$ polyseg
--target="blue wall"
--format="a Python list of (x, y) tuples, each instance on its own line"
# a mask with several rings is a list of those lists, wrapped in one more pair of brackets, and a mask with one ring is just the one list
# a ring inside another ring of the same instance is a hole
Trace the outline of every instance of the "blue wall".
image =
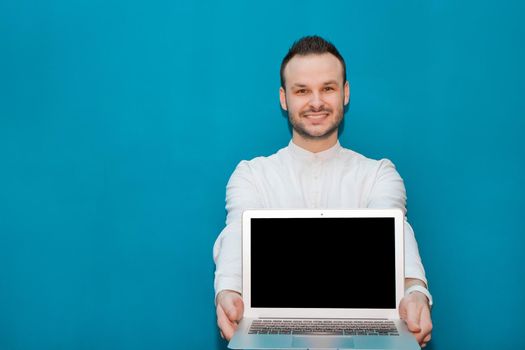
[(407, 183), (409, 218), (415, 229), (435, 300), (433, 349), (506, 349), (522, 347), (519, 337), (525, 325), (524, 222), (525, 128), (524, 7), (520, 1), (308, 1), (284, 3), (277, 1), (227, 3), (160, 1), (1, 1), (0, 5), (0, 349), (221, 349), (225, 345), (217, 336), (214, 311), (212, 245), (224, 222), (224, 187), (237, 161), (271, 153), (288, 143), (290, 135), (278, 105), (279, 63), (292, 41), (306, 34), (319, 34), (333, 41), (347, 59), (353, 98), (341, 140), (344, 145), (374, 158), (392, 158)]

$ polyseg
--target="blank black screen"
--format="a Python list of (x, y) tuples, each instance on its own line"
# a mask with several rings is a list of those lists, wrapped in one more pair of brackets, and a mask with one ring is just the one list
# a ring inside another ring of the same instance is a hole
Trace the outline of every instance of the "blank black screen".
[(395, 231), (393, 218), (251, 218), (251, 287), (252, 307), (271, 308), (395, 308)]

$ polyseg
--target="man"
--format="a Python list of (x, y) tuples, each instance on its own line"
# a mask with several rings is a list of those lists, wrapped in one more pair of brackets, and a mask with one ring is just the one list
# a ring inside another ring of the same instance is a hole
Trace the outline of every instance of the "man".
[[(280, 103), (283, 110), (287, 111), (292, 129), (292, 139), (288, 146), (269, 157), (261, 157), (239, 163), (228, 183), (226, 196), (227, 224), (215, 243), (214, 258), (216, 265), (215, 282), (217, 321), (223, 337), (230, 340), (243, 314), (244, 306), (241, 294), (241, 216), (244, 209), (251, 208), (400, 208), (405, 212), (406, 195), (403, 181), (389, 160), (372, 160), (340, 146), (338, 139), (338, 129), (350, 98), (350, 87), (346, 77), (346, 66), (343, 58), (332, 44), (317, 36), (303, 37), (293, 45), (283, 60), (281, 67)], [(406, 293), (400, 304), (400, 317), (406, 321), (409, 329), (416, 337), (422, 348), (430, 341), (432, 326), (430, 314), (431, 298), (427, 288), (425, 275), (412, 229), (405, 220), (405, 275)]]

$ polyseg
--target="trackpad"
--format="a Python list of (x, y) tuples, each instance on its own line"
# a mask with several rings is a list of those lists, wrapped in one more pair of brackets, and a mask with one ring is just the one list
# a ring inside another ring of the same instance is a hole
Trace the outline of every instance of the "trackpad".
[(306, 348), (311, 349), (336, 348), (344, 348), (342, 349), (354, 348), (354, 343), (351, 337), (325, 336), (293, 336), (292, 347)]

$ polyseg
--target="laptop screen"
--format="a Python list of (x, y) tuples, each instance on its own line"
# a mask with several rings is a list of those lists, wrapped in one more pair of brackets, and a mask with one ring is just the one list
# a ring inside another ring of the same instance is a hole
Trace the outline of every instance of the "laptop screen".
[(252, 308), (365, 308), (369, 309), (384, 308), (396, 308), (395, 289), (395, 218), (357, 218), (251, 218), (251, 298)]

